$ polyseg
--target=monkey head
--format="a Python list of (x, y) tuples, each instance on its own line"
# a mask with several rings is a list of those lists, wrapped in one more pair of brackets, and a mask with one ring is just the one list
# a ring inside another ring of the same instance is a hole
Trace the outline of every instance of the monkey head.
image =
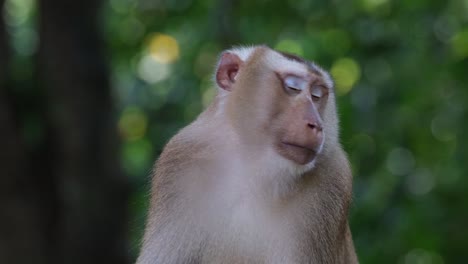
[(307, 166), (311, 169), (315, 161), (326, 146), (328, 140), (337, 141), (337, 122), (333, 90), (333, 83), (328, 73), (314, 64), (294, 55), (278, 52), (264, 46), (259, 47), (234, 49), (224, 52), (219, 61), (215, 76), (219, 91), (218, 100), (220, 100), (233, 127), (237, 132), (242, 142), (251, 147), (272, 150), (282, 158), (290, 161), (299, 166)]

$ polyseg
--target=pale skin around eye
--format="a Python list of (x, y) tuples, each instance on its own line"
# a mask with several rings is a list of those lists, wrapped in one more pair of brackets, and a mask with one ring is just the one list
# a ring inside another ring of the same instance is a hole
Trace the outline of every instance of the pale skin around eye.
[(320, 99), (323, 95), (324, 91), (323, 93), (323, 88), (319, 86), (313, 86), (311, 90), (311, 93), (312, 97), (317, 98), (315, 99)]
[(287, 88), (298, 91), (301, 91), (307, 88), (307, 82), (301, 78), (293, 75), (289, 75), (284, 78), (284, 84)]
[[(297, 91), (302, 91), (306, 89), (307, 89), (308, 85), (307, 81), (297, 76), (291, 75), (284, 77), (284, 85), (289, 89)], [(323, 96), (324, 92), (322, 87), (320, 86), (314, 85), (311, 89), (311, 94), (315, 99), (319, 99)]]

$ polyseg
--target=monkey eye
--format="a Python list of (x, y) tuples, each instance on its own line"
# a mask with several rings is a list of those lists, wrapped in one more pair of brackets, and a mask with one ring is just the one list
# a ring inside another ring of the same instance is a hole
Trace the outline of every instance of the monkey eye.
[(323, 88), (320, 86), (313, 86), (311, 90), (311, 94), (313, 98), (313, 99), (318, 100), (322, 97), (324, 92), (323, 93)]
[(285, 87), (291, 90), (299, 92), (303, 90), (306, 86), (307, 85), (306, 81), (299, 77), (291, 75), (284, 77), (284, 83)]

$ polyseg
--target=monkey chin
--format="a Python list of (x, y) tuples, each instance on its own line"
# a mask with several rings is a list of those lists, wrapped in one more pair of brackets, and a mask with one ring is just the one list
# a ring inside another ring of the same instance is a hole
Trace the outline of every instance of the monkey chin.
[(322, 149), (323, 143), (318, 146), (311, 146), (307, 147), (297, 144), (281, 142), (276, 148), (277, 154), (291, 165), (287, 166), (290, 167), (292, 173), (296, 175), (300, 175), (311, 170), (315, 167), (315, 163), (317, 158), (320, 154)]
[(317, 152), (315, 148), (310, 148), (296, 144), (290, 143), (282, 143), (282, 145), (279, 150), (279, 154), (285, 158), (299, 165), (306, 165), (314, 161), (317, 155)]

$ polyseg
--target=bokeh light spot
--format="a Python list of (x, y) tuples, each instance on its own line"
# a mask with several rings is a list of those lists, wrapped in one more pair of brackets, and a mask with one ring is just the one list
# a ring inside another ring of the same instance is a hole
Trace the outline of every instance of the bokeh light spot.
[(336, 90), (338, 95), (343, 95), (348, 93), (352, 88), (355, 83), (359, 80), (361, 75), (361, 71), (360, 67), (356, 61), (350, 58), (341, 58), (333, 63), (331, 70), (332, 75), (335, 80), (336, 86)]
[(411, 194), (416, 195), (422, 195), (426, 194), (432, 190), (435, 184), (435, 180), (433, 175), (429, 169), (425, 168), (419, 168), (409, 175), (406, 182), (407, 189)]
[(388, 0), (362, 0), (360, 1), (362, 6), (366, 11), (373, 12), (382, 7), (388, 3)]
[(7, 30), (11, 38), (11, 44), (17, 54), (21, 56), (28, 57), (32, 55), (37, 51), (38, 41), (38, 35), (34, 21), (34, 14), (37, 8), (36, 6), (36, 2), (32, 0), (6, 0), (3, 14), (2, 14), (7, 26)]
[(415, 160), (412, 152), (407, 149), (403, 148), (395, 148), (390, 151), (387, 157), (387, 162), (386, 162), (388, 170), (393, 174), (400, 176), (405, 175), (412, 172), (414, 168), (415, 164)]
[(153, 56), (149, 55), (145, 55), (147, 56), (143, 56), (139, 62), (137, 71), (140, 78), (150, 84), (154, 84), (161, 81), (165, 79), (170, 76), (171, 70), (170, 65), (161, 63), (155, 60)]
[(150, 38), (149, 49), (151, 56), (155, 60), (160, 63), (165, 64), (171, 63), (175, 61), (179, 58), (179, 47), (178, 43), (176, 39), (168, 35), (162, 34), (155, 34)]
[(357, 85), (353, 90), (351, 94), (351, 102), (354, 107), (359, 110), (364, 112), (371, 111), (376, 107), (377, 101), (377, 91), (375, 87), (374, 86), (364, 85)]
[(457, 120), (450, 116), (446, 114), (438, 114), (438, 115), (434, 117), (431, 123), (431, 131), (434, 137), (439, 140), (444, 142), (449, 141), (450, 141), (456, 138), (456, 133), (457, 129), (455, 123)]
[(145, 175), (153, 160), (152, 154), (153, 150), (151, 143), (146, 139), (135, 140), (137, 141), (126, 142), (123, 146), (122, 156), (123, 163), (123, 167), (126, 173), (133, 176)]
[(468, 57), (468, 30), (463, 30), (465, 31), (458, 32), (452, 39), (452, 47), (453, 53), (456, 58), (461, 59)]
[(39, 38), (38, 40), (38, 35), (36, 29), (31, 27), (25, 26), (21, 26), (16, 29), (14, 33), (12, 38), (13, 46), (16, 52), (20, 55), (27, 57), (33, 55), (37, 50), (38, 44)]
[(118, 124), (121, 134), (125, 140), (131, 141), (141, 139), (146, 133), (148, 123), (148, 119), (144, 111), (137, 107), (130, 106), (126, 108), (123, 112)]
[(404, 256), (404, 261), (401, 263), (408, 264), (443, 264), (444, 262), (441, 256), (437, 253), (428, 251), (424, 249), (418, 248), (414, 248), (416, 249), (413, 249)]
[(116, 13), (123, 14), (131, 13), (132, 9), (136, 6), (137, 2), (132, 0), (109, 0), (110, 6)]
[(5, 2), (4, 17), (7, 24), (11, 26), (19, 26), (23, 24), (31, 17), (33, 12), (35, 8), (35, 1), (31, 0), (7, 0)]
[(284, 39), (277, 43), (277, 44), (275, 47), (275, 49), (281, 51), (290, 53), (295, 54), (301, 56), (303, 56), (303, 49), (300, 43), (297, 41), (289, 39)]
[(459, 27), (456, 21), (453, 17), (453, 16), (444, 15), (440, 17), (435, 21), (434, 20), (433, 28), (434, 34), (438, 40), (444, 43), (446, 43), (450, 42)]

